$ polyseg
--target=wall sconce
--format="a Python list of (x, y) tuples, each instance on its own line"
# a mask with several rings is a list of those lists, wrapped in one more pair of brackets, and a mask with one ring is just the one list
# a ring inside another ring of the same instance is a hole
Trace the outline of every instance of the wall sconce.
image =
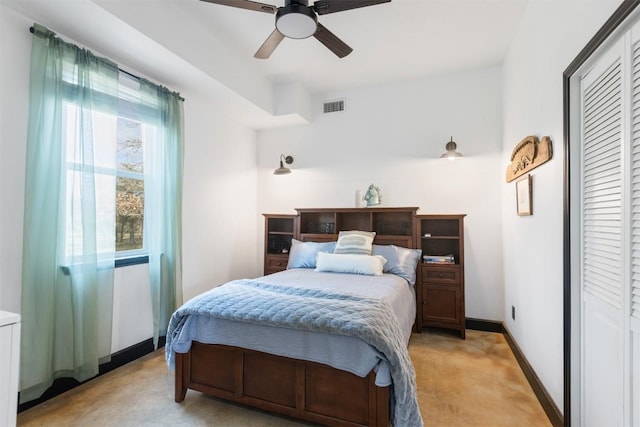
[(288, 155), (284, 157), (284, 154), (281, 154), (280, 159), (280, 164), (279, 168), (275, 169), (273, 173), (275, 175), (282, 175), (291, 173), (291, 169), (288, 169), (290, 168), (284, 166), (284, 162), (285, 163), (289, 165), (293, 163), (293, 157)]
[(447, 159), (451, 161), (455, 160), (456, 158), (460, 158), (464, 156), (460, 153), (461, 152), (456, 151), (457, 145), (453, 140), (451, 136), (451, 140), (446, 145), (446, 152), (439, 157), (442, 159)]

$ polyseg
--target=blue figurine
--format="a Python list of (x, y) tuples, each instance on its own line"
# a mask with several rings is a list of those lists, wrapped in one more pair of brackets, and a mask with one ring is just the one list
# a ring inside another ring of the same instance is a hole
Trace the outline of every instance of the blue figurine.
[(380, 204), (381, 202), (381, 194), (380, 189), (372, 184), (368, 187), (367, 193), (366, 191), (364, 198), (366, 202), (368, 207), (371, 206), (376, 206)]

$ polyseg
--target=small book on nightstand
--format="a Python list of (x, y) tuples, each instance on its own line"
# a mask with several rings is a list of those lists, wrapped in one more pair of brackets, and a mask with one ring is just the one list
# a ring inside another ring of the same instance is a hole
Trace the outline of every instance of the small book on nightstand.
[(440, 256), (434, 255), (424, 255), (423, 257), (423, 261), (424, 263), (435, 264), (455, 264), (455, 260), (454, 255), (444, 255)]

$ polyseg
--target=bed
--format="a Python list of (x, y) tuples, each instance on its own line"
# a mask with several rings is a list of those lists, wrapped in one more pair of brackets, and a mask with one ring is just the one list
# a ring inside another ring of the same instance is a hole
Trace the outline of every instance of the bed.
[(167, 336), (166, 356), (170, 367), (175, 368), (175, 401), (182, 402), (190, 389), (253, 407), (320, 424), (335, 426), (422, 426), (415, 389), (415, 375), (408, 354), (407, 347), (415, 317), (415, 271), (420, 252), (392, 245), (372, 245), (372, 255), (332, 254), (337, 242), (298, 242), (294, 240), (288, 270), (254, 279), (236, 280), (212, 289), (187, 302), (173, 314)]

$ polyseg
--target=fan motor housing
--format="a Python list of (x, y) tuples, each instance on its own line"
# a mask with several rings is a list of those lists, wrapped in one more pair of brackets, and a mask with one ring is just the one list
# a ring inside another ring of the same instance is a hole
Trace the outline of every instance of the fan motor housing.
[(293, 4), (298, 4), (303, 6), (308, 7), (308, 0), (285, 0), (285, 7), (290, 5)]

